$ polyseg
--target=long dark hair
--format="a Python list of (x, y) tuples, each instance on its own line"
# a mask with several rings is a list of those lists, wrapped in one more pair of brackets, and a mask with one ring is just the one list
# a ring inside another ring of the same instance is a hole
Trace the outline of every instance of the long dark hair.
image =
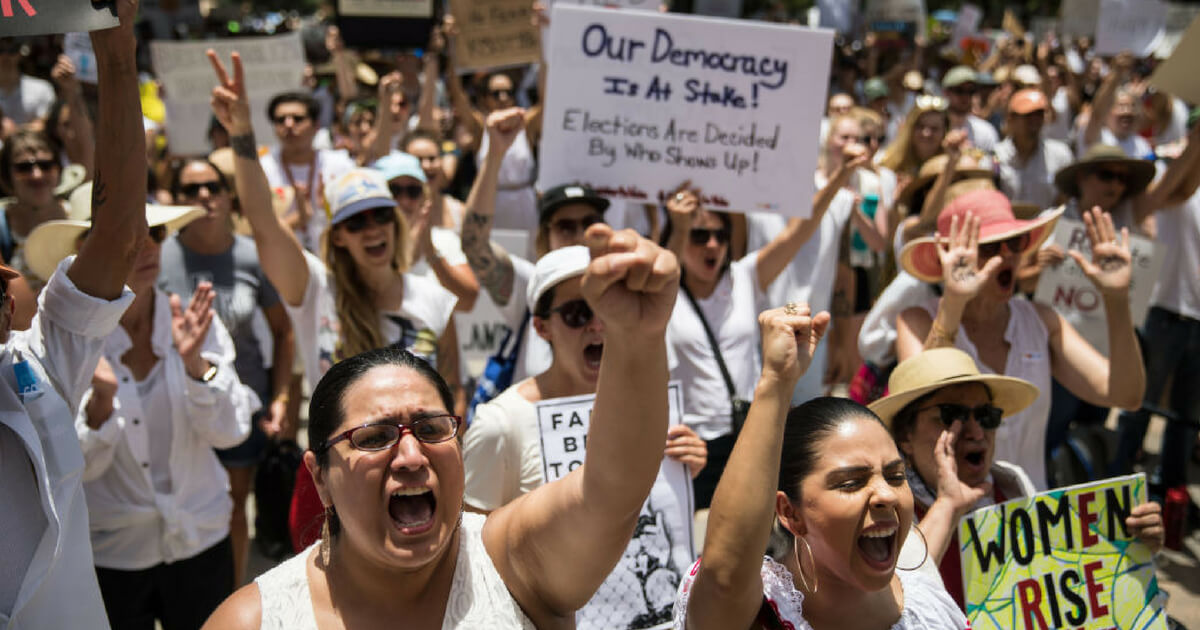
[(873, 420), (883, 426), (882, 421), (868, 408), (850, 399), (837, 397), (818, 397), (790, 410), (787, 418), (783, 441), (778, 483), (778, 490), (782, 491), (794, 502), (800, 501), (800, 484), (812, 472), (826, 437), (832, 434), (845, 422), (861, 419)]

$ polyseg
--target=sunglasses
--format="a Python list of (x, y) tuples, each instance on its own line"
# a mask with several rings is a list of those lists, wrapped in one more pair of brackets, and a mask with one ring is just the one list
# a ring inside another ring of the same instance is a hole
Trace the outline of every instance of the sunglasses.
[(550, 226), (553, 230), (565, 235), (573, 235), (584, 231), (592, 225), (601, 221), (600, 217), (596, 215), (590, 215), (577, 219), (568, 219), (564, 218), (553, 221)]
[(985, 429), (996, 429), (1000, 424), (1004, 413), (1002, 409), (990, 404), (982, 404), (973, 408), (965, 405), (952, 403), (941, 403), (918, 409), (918, 413), (930, 409), (939, 409), (940, 419), (944, 426), (949, 427), (957, 420), (965, 423), (971, 416)]
[(858, 141), (863, 144), (870, 144), (875, 143), (882, 144), (886, 138), (885, 136), (881, 135), (863, 135), (858, 138)]
[(50, 171), (51, 169), (58, 168), (59, 164), (53, 160), (31, 160), (29, 161), (17, 162), (12, 165), (14, 172), (24, 175), (28, 175), (33, 173), (35, 168), (39, 169), (44, 172)]
[(216, 195), (224, 190), (224, 187), (219, 180), (213, 180), (211, 181), (190, 183), (181, 185), (180, 190), (181, 194), (190, 198), (199, 197), (201, 190), (205, 190), (211, 195)]
[(978, 251), (980, 258), (986, 260), (998, 255), (1003, 247), (1013, 254), (1019, 254), (1025, 251), (1029, 244), (1030, 238), (1029, 233), (1024, 233), (1004, 240), (979, 244)]
[(549, 314), (558, 313), (565, 324), (570, 328), (576, 329), (581, 328), (589, 324), (594, 319), (594, 313), (590, 307), (584, 299), (575, 299), (564, 303), (554, 308), (550, 309)]
[(307, 121), (311, 118), (305, 114), (286, 114), (282, 115), (276, 116), (271, 120), (277, 125), (285, 125), (289, 120), (293, 121), (293, 124), (299, 124)]
[(730, 234), (728, 230), (724, 228), (714, 229), (693, 228), (689, 230), (689, 239), (692, 244), (698, 246), (704, 246), (708, 244), (711, 239), (715, 239), (718, 245), (724, 245), (728, 243), (730, 239)]
[(1119, 181), (1124, 183), (1127, 177), (1127, 173), (1122, 171), (1115, 171), (1107, 169), (1099, 169), (1092, 172), (1092, 174), (1099, 180), (1105, 183), (1110, 183), (1114, 181)]
[(973, 95), (977, 90), (977, 88), (972, 86), (957, 86), (952, 88), (948, 88), (946, 91), (949, 93), (964, 95)]
[(398, 443), (405, 432), (410, 432), (420, 443), (433, 444), (444, 442), (454, 438), (457, 434), (462, 419), (457, 416), (446, 414), (419, 418), (407, 424), (391, 421), (369, 423), (348, 430), (326, 441), (317, 452), (324, 452), (339, 442), (348, 440), (355, 449), (363, 451), (380, 451), (385, 450)]
[(356, 233), (363, 231), (372, 223), (379, 226), (384, 226), (392, 224), (396, 219), (394, 207), (380, 207), (361, 212), (354, 215), (339, 223), (347, 232)]
[(424, 194), (424, 188), (418, 184), (400, 184), (389, 184), (389, 190), (394, 198), (420, 199)]
[(497, 89), (493, 90), (489, 90), (488, 93), (492, 98), (497, 100), (506, 99), (511, 99), (513, 95), (513, 90), (509, 89)]

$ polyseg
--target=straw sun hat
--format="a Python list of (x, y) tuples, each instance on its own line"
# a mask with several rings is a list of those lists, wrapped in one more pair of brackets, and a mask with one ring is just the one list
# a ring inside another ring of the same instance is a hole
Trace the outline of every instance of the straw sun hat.
[[(30, 234), (23, 251), (29, 269), (42, 280), (48, 280), (59, 263), (68, 256), (75, 253), (79, 237), (91, 227), (91, 209), (90, 205), (92, 185), (88, 183), (80, 187), (71, 195), (67, 220), (46, 221), (35, 228)], [(149, 227), (165, 225), (171, 234), (204, 214), (204, 210), (196, 206), (174, 206), (146, 204), (146, 219)]]
[(937, 348), (924, 351), (900, 363), (893, 372), (888, 381), (889, 395), (872, 403), (868, 406), (884, 423), (890, 430), (896, 415), (913, 401), (944, 387), (965, 383), (981, 383), (990, 389), (993, 405), (1003, 410), (1003, 416), (1008, 417), (1025, 409), (1037, 399), (1039, 392), (1037, 387), (1023, 379), (989, 374), (980, 374), (974, 360), (966, 353), (955, 348)]
[(1117, 146), (1097, 144), (1089, 148), (1081, 158), (1074, 163), (1060, 170), (1055, 174), (1054, 181), (1057, 188), (1070, 198), (1077, 198), (1081, 195), (1078, 183), (1078, 175), (1108, 165), (1124, 166), (1128, 171), (1124, 197), (1129, 198), (1142, 192), (1153, 181), (1156, 171), (1154, 164), (1149, 160), (1130, 158)]
[[(957, 216), (961, 226), (968, 212), (981, 219), (979, 243), (983, 244), (1001, 241), (1025, 233), (1030, 233), (1029, 243), (1020, 255), (1036, 250), (1050, 236), (1063, 208), (1048, 211), (1030, 220), (1022, 220), (1015, 217), (1012, 205), (1003, 193), (990, 190), (978, 190), (964, 194), (945, 206), (938, 215), (937, 228), (942, 243), (948, 243), (951, 219)], [(900, 256), (900, 264), (906, 271), (924, 282), (935, 283), (942, 281), (942, 267), (938, 252), (938, 244), (933, 236), (912, 239), (903, 249)]]

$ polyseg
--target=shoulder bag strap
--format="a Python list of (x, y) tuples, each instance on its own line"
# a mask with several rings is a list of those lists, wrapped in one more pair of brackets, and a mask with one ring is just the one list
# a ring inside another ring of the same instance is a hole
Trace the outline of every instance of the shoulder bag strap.
[(737, 397), (736, 390), (723, 358), (718, 342), (707, 321), (698, 303), (686, 286), (681, 283), (684, 292), (697, 316), (701, 322), (713, 351), (718, 365), (728, 390), (731, 401)]

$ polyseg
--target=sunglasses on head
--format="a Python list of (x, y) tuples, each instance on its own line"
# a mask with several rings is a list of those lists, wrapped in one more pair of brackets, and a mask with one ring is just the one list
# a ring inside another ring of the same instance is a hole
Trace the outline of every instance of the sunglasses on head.
[(592, 321), (594, 314), (590, 307), (584, 299), (573, 299), (549, 310), (549, 314), (558, 313), (562, 319), (564, 324), (571, 328), (576, 329), (581, 328), (587, 325)]
[(918, 409), (918, 413), (930, 409), (939, 409), (940, 419), (944, 426), (950, 427), (955, 420), (965, 423), (972, 416), (984, 429), (996, 429), (1000, 424), (1004, 413), (1002, 409), (989, 403), (976, 406), (972, 408), (965, 405), (952, 403), (941, 403)]
[(978, 248), (979, 256), (985, 260), (997, 255), (1001, 252), (1001, 247), (1005, 247), (1010, 252), (1016, 254), (1022, 253), (1028, 247), (1030, 237), (1028, 233), (1023, 233), (1004, 240), (979, 244)]
[(550, 226), (553, 230), (562, 234), (573, 235), (585, 231), (592, 225), (601, 221), (600, 217), (595, 215), (591, 215), (576, 219), (564, 218), (552, 221)]
[(370, 223), (381, 226), (389, 225), (396, 220), (394, 207), (378, 207), (360, 212), (339, 223), (347, 231), (351, 233), (357, 233), (366, 229)]
[(1093, 175), (1102, 182), (1109, 183), (1116, 181), (1125, 182), (1127, 175), (1127, 173), (1120, 171), (1115, 171), (1107, 169), (1098, 169), (1093, 171)]
[(513, 90), (509, 89), (493, 89), (488, 92), (490, 96), (494, 99), (498, 100), (505, 99), (511, 99), (513, 95)]
[(303, 123), (309, 120), (309, 116), (306, 114), (286, 114), (273, 117), (273, 122), (277, 125), (285, 125), (289, 119), (295, 124)]
[(389, 189), (393, 197), (398, 198), (402, 197), (410, 199), (418, 199), (423, 196), (424, 190), (422, 186), (418, 184), (397, 184), (389, 184)]
[(205, 190), (211, 195), (216, 195), (224, 190), (224, 187), (219, 180), (212, 180), (212, 181), (188, 183), (180, 186), (180, 192), (185, 196), (191, 198), (199, 196), (201, 190)]
[(724, 245), (728, 243), (730, 239), (730, 234), (728, 230), (724, 228), (713, 229), (695, 228), (689, 229), (689, 239), (692, 244), (698, 246), (704, 246), (708, 244), (711, 239), (715, 239), (718, 245)]
[(939, 111), (947, 109), (948, 103), (943, 97), (932, 95), (923, 95), (917, 97), (915, 103), (916, 108), (922, 110), (937, 110)]
[(14, 172), (25, 175), (32, 174), (35, 168), (39, 169), (44, 172), (49, 171), (59, 166), (57, 162), (53, 160), (28, 160), (14, 163), (12, 167)]

